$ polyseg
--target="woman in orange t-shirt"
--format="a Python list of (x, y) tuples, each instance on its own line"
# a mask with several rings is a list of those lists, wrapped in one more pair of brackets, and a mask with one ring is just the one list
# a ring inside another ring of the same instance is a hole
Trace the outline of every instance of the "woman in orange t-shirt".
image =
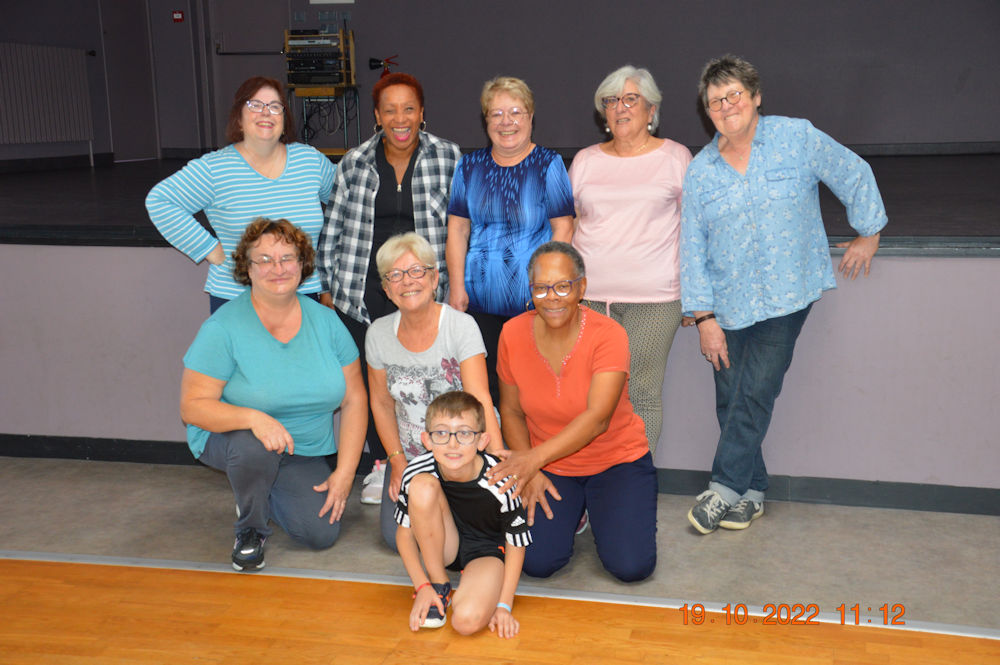
[[(527, 509), (534, 542), (527, 549), (523, 571), (532, 576), (547, 577), (564, 566), (572, 556), (574, 536), (585, 512), (589, 515), (599, 556), (605, 568), (621, 581), (637, 581), (650, 576), (656, 565), (656, 518), (657, 480), (642, 420), (635, 414), (627, 390), (629, 363), (628, 339), (624, 328), (610, 318), (579, 304), (587, 289), (583, 258), (570, 244), (554, 241), (541, 245), (532, 255), (528, 268), (534, 310), (510, 320), (503, 328), (498, 349), (501, 426), (504, 439), (511, 450), (493, 470), (490, 480), (499, 481), (509, 475)], [(536, 503), (549, 519), (534, 523)]]

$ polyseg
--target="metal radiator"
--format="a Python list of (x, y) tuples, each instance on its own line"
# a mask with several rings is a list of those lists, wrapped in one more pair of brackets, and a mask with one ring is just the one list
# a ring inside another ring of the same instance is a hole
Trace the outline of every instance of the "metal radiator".
[(93, 142), (93, 127), (84, 49), (80, 49), (7, 43), (0, 42), (0, 144), (19, 144), (82, 141)]

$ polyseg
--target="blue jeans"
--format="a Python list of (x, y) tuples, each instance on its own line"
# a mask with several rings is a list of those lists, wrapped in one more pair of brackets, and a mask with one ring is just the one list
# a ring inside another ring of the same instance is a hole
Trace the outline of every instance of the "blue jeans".
[(312, 487), (326, 481), (331, 472), (325, 457), (279, 454), (267, 450), (248, 429), (211, 434), (199, 459), (202, 463), (226, 473), (232, 487), (239, 512), (234, 531), (238, 533), (246, 528), (252, 528), (268, 537), (272, 532), (267, 522), (274, 520), (292, 539), (313, 549), (326, 549), (334, 544), (340, 533), (340, 521), (329, 524), (329, 513), (321, 519), (318, 515), (326, 499), (326, 493), (314, 491)]
[(542, 471), (554, 484), (563, 500), (557, 501), (549, 497), (553, 518), (548, 520), (541, 508), (536, 506), (535, 521), (531, 528), (532, 542), (526, 550), (523, 572), (534, 577), (548, 577), (567, 564), (572, 556), (575, 532), (583, 513), (587, 509), (599, 557), (605, 568), (618, 579), (625, 582), (639, 581), (651, 575), (656, 565), (656, 539), (657, 479), (650, 452), (633, 462), (621, 463), (592, 476), (562, 476)]
[(712, 469), (712, 479), (709, 488), (718, 492), (731, 505), (745, 495), (756, 501), (761, 501), (768, 486), (768, 476), (761, 449), (770, 422), (775, 401), (781, 391), (784, 376), (791, 364), (795, 343), (811, 308), (811, 304), (805, 308), (788, 315), (762, 321), (741, 330), (725, 330), (730, 366), (715, 373), (717, 415), (721, 432)]

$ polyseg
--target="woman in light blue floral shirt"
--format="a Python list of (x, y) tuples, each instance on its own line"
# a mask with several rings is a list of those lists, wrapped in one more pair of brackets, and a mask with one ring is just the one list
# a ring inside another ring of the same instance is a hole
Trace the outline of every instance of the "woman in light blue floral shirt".
[(861, 271), (867, 275), (887, 217), (871, 168), (864, 160), (803, 119), (760, 115), (761, 93), (758, 71), (747, 61), (728, 55), (709, 62), (703, 71), (698, 93), (718, 133), (691, 162), (684, 180), (681, 231), (681, 273), (682, 309), (697, 325), (702, 353), (715, 369), (717, 412), (721, 430), (710, 482), (687, 517), (698, 532), (708, 534), (717, 528), (744, 529), (761, 514), (768, 477), (761, 450), (774, 404), (791, 361), (795, 342), (813, 303), (836, 284), (827, 238), (820, 213), (818, 182), (825, 183), (847, 208), (848, 221), (859, 234), (846, 248), (837, 270), (853, 280)]

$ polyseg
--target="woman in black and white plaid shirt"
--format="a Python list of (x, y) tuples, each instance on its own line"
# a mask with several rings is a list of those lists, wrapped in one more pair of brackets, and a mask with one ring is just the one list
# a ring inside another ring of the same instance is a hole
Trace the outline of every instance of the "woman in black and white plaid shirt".
[[(450, 186), (460, 152), (457, 145), (425, 132), (423, 91), (419, 81), (406, 73), (393, 73), (383, 77), (373, 88), (375, 136), (344, 155), (336, 173), (325, 223), (318, 242), (317, 267), (324, 290), (320, 301), (336, 309), (358, 346), (364, 367), (365, 332), (372, 321), (397, 309), (382, 291), (374, 257), (375, 250), (391, 236), (413, 231), (428, 239), (438, 258), (441, 273), (437, 300), (446, 292), (448, 280), (444, 259)], [(363, 503), (380, 503), (384, 468), (378, 464), (366, 480), (362, 495)], [(368, 433), (369, 448), (374, 460), (383, 460), (385, 453), (370, 417)]]

